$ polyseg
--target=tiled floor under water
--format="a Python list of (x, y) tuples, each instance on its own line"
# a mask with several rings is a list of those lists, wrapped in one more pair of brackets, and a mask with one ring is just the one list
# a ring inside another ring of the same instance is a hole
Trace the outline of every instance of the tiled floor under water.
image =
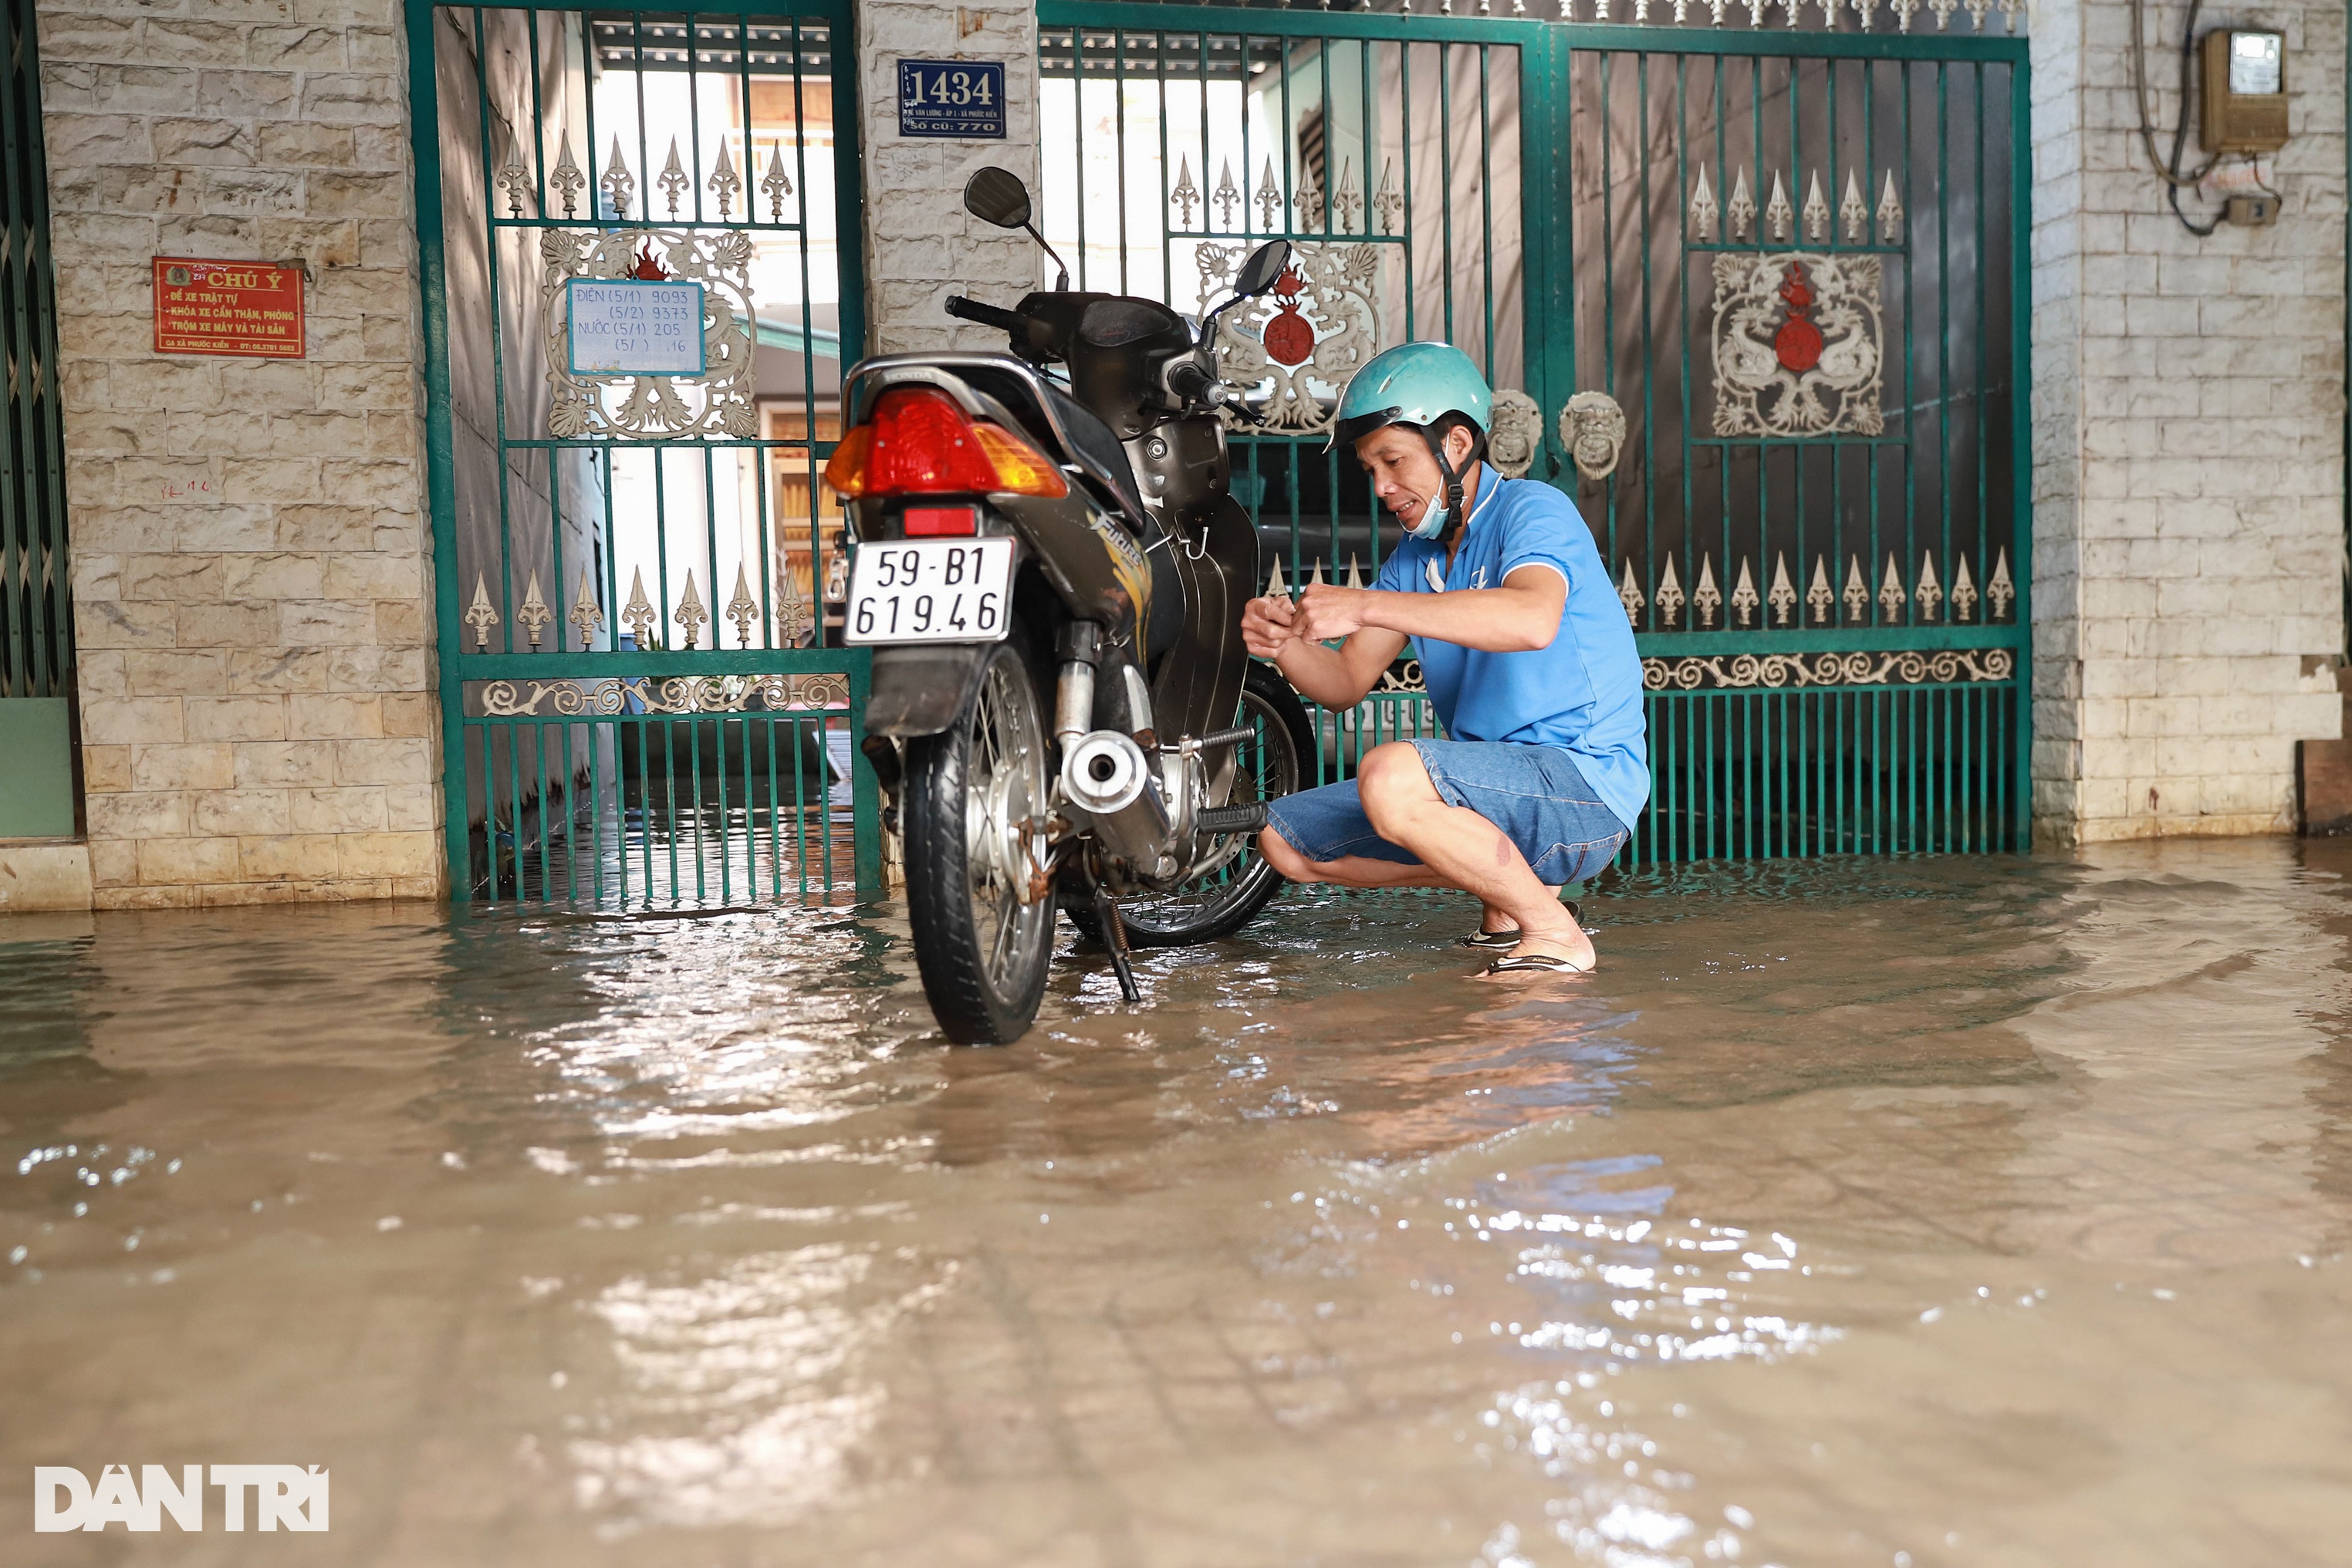
[[(1470, 980), (1457, 900), (1289, 895), (1240, 940), (1143, 960), (1147, 1005), (1124, 1009), (1098, 956), (1061, 960), (1041, 1031), (1013, 1048), (951, 1051), (929, 1031), (896, 910), (780, 910), (697, 918), (454, 917), (431, 907), (287, 909), (0, 923), (0, 1562), (21, 1563), (701, 1565), (1827, 1564), (2284, 1565), (2352, 1563), (2352, 845), (2182, 842), (2036, 858), (1781, 865), (1620, 883), (1591, 900), (1602, 973), (1507, 986)], [(31, 1532), (31, 1467), (245, 1462), (328, 1466), (329, 1532), (156, 1534)]]

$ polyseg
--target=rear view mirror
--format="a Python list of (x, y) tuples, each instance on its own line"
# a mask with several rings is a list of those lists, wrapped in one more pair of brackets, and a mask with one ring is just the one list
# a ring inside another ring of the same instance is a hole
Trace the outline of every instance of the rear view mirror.
[(1246, 258), (1237, 274), (1234, 285), (1236, 295), (1244, 298), (1257, 298), (1271, 289), (1288, 264), (1290, 254), (1289, 242), (1283, 240), (1273, 240), (1260, 247)]
[(962, 201), (968, 213), (995, 226), (1011, 229), (1028, 226), (1032, 214), (1031, 197), (1020, 177), (1000, 167), (989, 166), (977, 171), (968, 181)]
[(993, 226), (1009, 229), (1025, 229), (1055, 262), (1059, 274), (1055, 287), (1057, 291), (1068, 289), (1068, 270), (1034, 226), (1031, 198), (1024, 181), (1009, 171), (994, 165), (979, 169), (966, 184), (963, 199), (964, 207), (971, 215)]

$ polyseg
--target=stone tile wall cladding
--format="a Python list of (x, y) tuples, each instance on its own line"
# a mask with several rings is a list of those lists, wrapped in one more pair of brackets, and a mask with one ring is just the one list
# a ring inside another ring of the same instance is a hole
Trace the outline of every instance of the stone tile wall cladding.
[[(2285, 206), (2277, 226), (2191, 237), (2173, 216), (2136, 134), (2126, 0), (2053, 0), (2032, 16), (2034, 71), (2035, 809), (2041, 837), (2060, 843), (2171, 834), (2292, 831), (2294, 742), (2337, 735), (2342, 710), (2331, 667), (2343, 646), (2346, 8), (2341, 0), (2296, 0), (2200, 12), (2199, 30), (2234, 24), (2282, 27), (2286, 34), (2293, 139), (2274, 163)], [(2147, 11), (2156, 119), (2169, 128), (2185, 5), (2151, 1)]]
[[(42, 8), (43, 93), (57, 270), (88, 817), (96, 900), (100, 908), (446, 893), (431, 656), (430, 541), (422, 500), (419, 319), (402, 11), (397, 0), (82, 0)], [(158, 356), (152, 350), (150, 258), (161, 255), (308, 260), (310, 356), (299, 362)]]
[[(1017, 0), (954, 6), (892, 0), (864, 0), (857, 9), (864, 122), (863, 176), (867, 201), (866, 292), (873, 348), (879, 353), (943, 349), (1003, 350), (1005, 335), (947, 317), (941, 304), (954, 293), (1005, 307), (1041, 286), (1040, 253), (1026, 235), (993, 228), (963, 212), (963, 184), (981, 167), (995, 163), (1018, 174), (1038, 196), (1037, 27), (1034, 6)], [(1008, 137), (1001, 142), (903, 139), (898, 132), (898, 62), (901, 58), (1005, 61)]]

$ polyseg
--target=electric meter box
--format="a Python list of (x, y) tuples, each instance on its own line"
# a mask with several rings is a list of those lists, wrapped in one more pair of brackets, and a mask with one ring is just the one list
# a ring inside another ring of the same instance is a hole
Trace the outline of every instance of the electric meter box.
[(2284, 77), (2284, 39), (2282, 32), (2250, 29), (2218, 29), (2203, 37), (2202, 117), (2200, 141), (2208, 153), (2256, 153), (2277, 151), (2288, 141), (2288, 102)]

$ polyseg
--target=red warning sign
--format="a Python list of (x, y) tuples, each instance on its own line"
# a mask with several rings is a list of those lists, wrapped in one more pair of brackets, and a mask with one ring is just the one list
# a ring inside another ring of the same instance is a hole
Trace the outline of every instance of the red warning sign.
[(263, 262), (157, 258), (153, 258), (154, 348), (158, 353), (303, 358), (306, 351), (302, 271)]

